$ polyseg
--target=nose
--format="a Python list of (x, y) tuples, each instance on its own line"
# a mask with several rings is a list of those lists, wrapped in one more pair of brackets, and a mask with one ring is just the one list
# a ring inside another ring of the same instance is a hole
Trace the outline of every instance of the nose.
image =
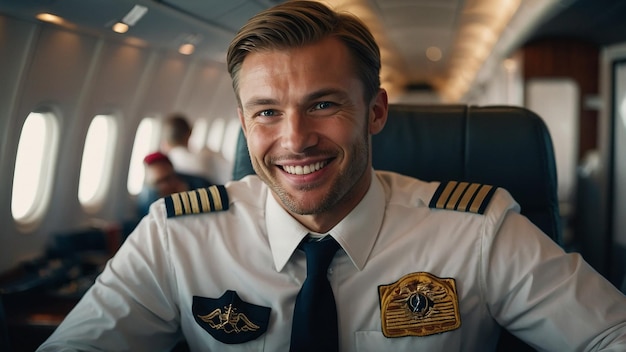
[(307, 149), (317, 144), (318, 140), (317, 134), (314, 128), (314, 122), (311, 118), (307, 118), (305, 114), (295, 112), (289, 114), (287, 118), (283, 120), (283, 125), (281, 131), (281, 146), (288, 151), (295, 153), (302, 153)]

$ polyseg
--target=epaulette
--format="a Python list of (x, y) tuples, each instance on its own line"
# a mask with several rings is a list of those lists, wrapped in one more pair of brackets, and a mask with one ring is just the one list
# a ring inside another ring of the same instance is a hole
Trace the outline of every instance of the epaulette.
[(229, 206), (228, 196), (224, 185), (214, 185), (207, 188), (201, 188), (194, 190), (183, 192), (175, 193), (169, 196), (165, 197), (165, 202), (168, 218), (184, 215), (206, 213), (228, 210)]
[(472, 213), (483, 214), (497, 188), (491, 185), (487, 185), (474, 183), (450, 181), (440, 184), (433, 196), (429, 204), (430, 208), (453, 210)]

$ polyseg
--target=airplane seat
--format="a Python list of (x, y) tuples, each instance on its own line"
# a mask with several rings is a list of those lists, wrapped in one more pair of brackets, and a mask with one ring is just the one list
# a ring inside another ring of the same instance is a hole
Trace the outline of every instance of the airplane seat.
[[(555, 158), (550, 134), (544, 122), (538, 115), (524, 108), (508, 106), (421, 105), (390, 105), (388, 120), (384, 129), (372, 138), (372, 155), (374, 169), (393, 171), (428, 181), (441, 181), (454, 180), (490, 184), (507, 189), (521, 206), (521, 213), (526, 216), (558, 244), (562, 245), (561, 225), (560, 221)], [(244, 136), (240, 133), (235, 156), (233, 179), (239, 179), (253, 172)], [(498, 345), (498, 351), (532, 351), (534, 350), (504, 330)]]

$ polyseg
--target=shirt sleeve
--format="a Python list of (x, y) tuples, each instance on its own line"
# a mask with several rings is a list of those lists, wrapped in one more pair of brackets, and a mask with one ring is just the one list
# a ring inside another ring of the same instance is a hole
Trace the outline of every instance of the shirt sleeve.
[(150, 214), (142, 220), (117, 253), (107, 264), (103, 272), (97, 279), (95, 283), (45, 343), (37, 351), (168, 351), (173, 347), (181, 335), (179, 325), (180, 318), (172, 283), (174, 276), (168, 259), (165, 220), (160, 214), (164, 213), (163, 201), (159, 201), (152, 206)]
[(626, 297), (585, 262), (579, 254), (565, 252), (526, 218), (514, 212), (508, 211), (498, 231), (489, 239), (490, 234), (485, 235), (482, 250), (483, 291), (491, 314), (501, 326), (539, 350), (552, 351), (626, 351)]

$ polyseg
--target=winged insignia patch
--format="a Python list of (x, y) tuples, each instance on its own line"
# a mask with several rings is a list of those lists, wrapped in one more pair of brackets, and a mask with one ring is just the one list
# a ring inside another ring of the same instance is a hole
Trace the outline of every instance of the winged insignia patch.
[(231, 304), (222, 308), (218, 308), (206, 315), (198, 316), (201, 320), (209, 324), (210, 327), (216, 330), (223, 330), (226, 334), (237, 333), (259, 330), (259, 326), (251, 322), (249, 318), (244, 313), (238, 313), (236, 308)]
[(264, 334), (268, 327), (271, 308), (255, 305), (241, 300), (235, 291), (227, 290), (221, 297), (217, 299), (193, 296), (192, 310), (195, 321), (206, 331), (216, 339), (224, 343), (231, 344), (242, 343), (253, 340)]

